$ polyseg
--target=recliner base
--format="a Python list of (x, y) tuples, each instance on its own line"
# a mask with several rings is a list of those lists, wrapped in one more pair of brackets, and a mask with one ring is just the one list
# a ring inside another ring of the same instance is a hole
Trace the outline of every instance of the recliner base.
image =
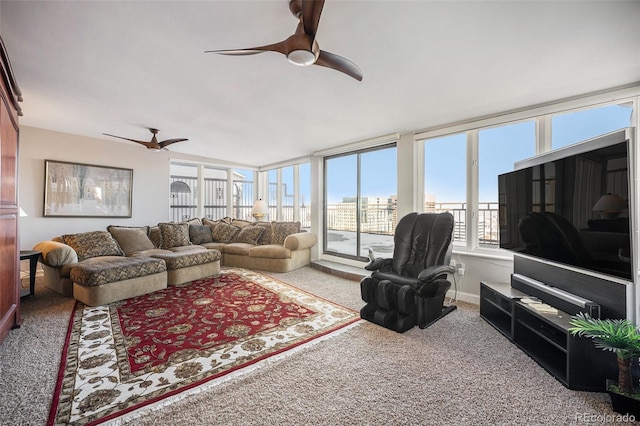
[(455, 305), (444, 305), (445, 294), (451, 285), (447, 280), (437, 280), (427, 289), (422, 289), (424, 293), (428, 293), (427, 297), (419, 295), (411, 285), (398, 285), (388, 280), (379, 281), (371, 277), (364, 277), (361, 282), (361, 293), (363, 300), (368, 303), (359, 311), (361, 318), (397, 332), (402, 333), (418, 325), (422, 330), (457, 308)]
[(457, 309), (457, 305), (445, 305), (439, 315), (432, 319), (427, 323), (423, 325), (418, 325), (420, 329), (424, 329), (428, 327), (443, 317)]

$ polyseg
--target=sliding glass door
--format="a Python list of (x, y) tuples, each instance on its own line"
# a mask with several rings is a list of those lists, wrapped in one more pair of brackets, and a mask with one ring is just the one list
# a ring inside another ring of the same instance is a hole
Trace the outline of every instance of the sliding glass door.
[(359, 259), (366, 258), (370, 249), (380, 255), (391, 253), (393, 248), (393, 234), (397, 220), (397, 168), (396, 149), (395, 144), (378, 148), (358, 151), (326, 158), (324, 162), (325, 176), (325, 237), (324, 252), (328, 254)]

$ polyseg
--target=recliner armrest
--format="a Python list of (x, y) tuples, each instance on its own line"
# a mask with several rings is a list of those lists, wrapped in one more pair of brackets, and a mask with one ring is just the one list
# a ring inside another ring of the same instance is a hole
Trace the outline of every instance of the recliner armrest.
[(376, 258), (372, 260), (369, 263), (364, 266), (365, 269), (371, 271), (378, 271), (386, 267), (388, 268), (390, 264), (391, 266), (392, 259), (384, 258)]
[(429, 267), (424, 270), (419, 274), (417, 278), (422, 282), (429, 282), (444, 274), (452, 274), (456, 271), (454, 268), (448, 265), (436, 265)]

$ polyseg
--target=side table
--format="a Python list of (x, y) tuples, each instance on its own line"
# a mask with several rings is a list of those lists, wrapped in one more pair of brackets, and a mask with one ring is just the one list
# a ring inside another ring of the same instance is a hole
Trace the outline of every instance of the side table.
[(41, 254), (40, 251), (27, 250), (23, 251), (21, 249), (20, 254), (20, 260), (29, 260), (29, 290), (25, 289), (20, 289), (20, 297), (28, 296), (35, 294), (35, 286), (36, 274), (37, 262)]

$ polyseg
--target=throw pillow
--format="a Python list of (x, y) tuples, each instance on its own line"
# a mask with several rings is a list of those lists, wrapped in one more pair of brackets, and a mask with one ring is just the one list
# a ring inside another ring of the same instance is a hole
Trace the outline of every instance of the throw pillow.
[(113, 225), (106, 228), (115, 239), (122, 250), (128, 256), (136, 252), (154, 249), (155, 247), (153, 243), (148, 236), (148, 227), (131, 227), (113, 226)]
[(201, 244), (213, 242), (212, 229), (209, 225), (189, 225), (189, 234), (190, 240), (192, 244)]
[(261, 245), (267, 245), (271, 244), (272, 235), (273, 233), (272, 226), (271, 222), (256, 222), (254, 226), (257, 227), (261, 227), (265, 230), (264, 231), (258, 240), (258, 244)]
[(212, 232), (212, 237), (215, 242), (227, 243), (231, 243), (235, 235), (239, 232), (240, 228), (223, 222), (219, 222), (215, 227)]
[(201, 220), (203, 225), (207, 225), (211, 227), (212, 229), (221, 221), (219, 220), (213, 220), (206, 218), (204, 218)]
[(62, 238), (63, 242), (75, 250), (79, 261), (94, 257), (105, 256), (124, 256), (122, 251), (110, 233), (106, 231), (95, 231), (91, 232), (63, 235)]
[(271, 244), (283, 245), (285, 239), (288, 235), (300, 232), (300, 222), (272, 222), (273, 236), (272, 234)]
[(187, 225), (201, 225), (203, 224), (201, 220), (198, 218), (193, 218), (182, 222), (187, 223)]
[(162, 248), (162, 235), (159, 226), (149, 227), (149, 238), (152, 242), (155, 248)]
[(244, 228), (244, 227), (253, 225), (254, 224), (253, 222), (237, 219), (233, 219), (233, 220), (231, 223), (231, 224), (240, 228)]
[(263, 233), (265, 228), (258, 226), (245, 226), (237, 233), (233, 239), (233, 243), (244, 243), (256, 245), (258, 244), (258, 240)]
[(192, 245), (189, 239), (189, 226), (186, 222), (179, 223), (172, 222), (168, 223), (158, 223), (162, 237), (162, 248), (166, 249), (176, 247)]

